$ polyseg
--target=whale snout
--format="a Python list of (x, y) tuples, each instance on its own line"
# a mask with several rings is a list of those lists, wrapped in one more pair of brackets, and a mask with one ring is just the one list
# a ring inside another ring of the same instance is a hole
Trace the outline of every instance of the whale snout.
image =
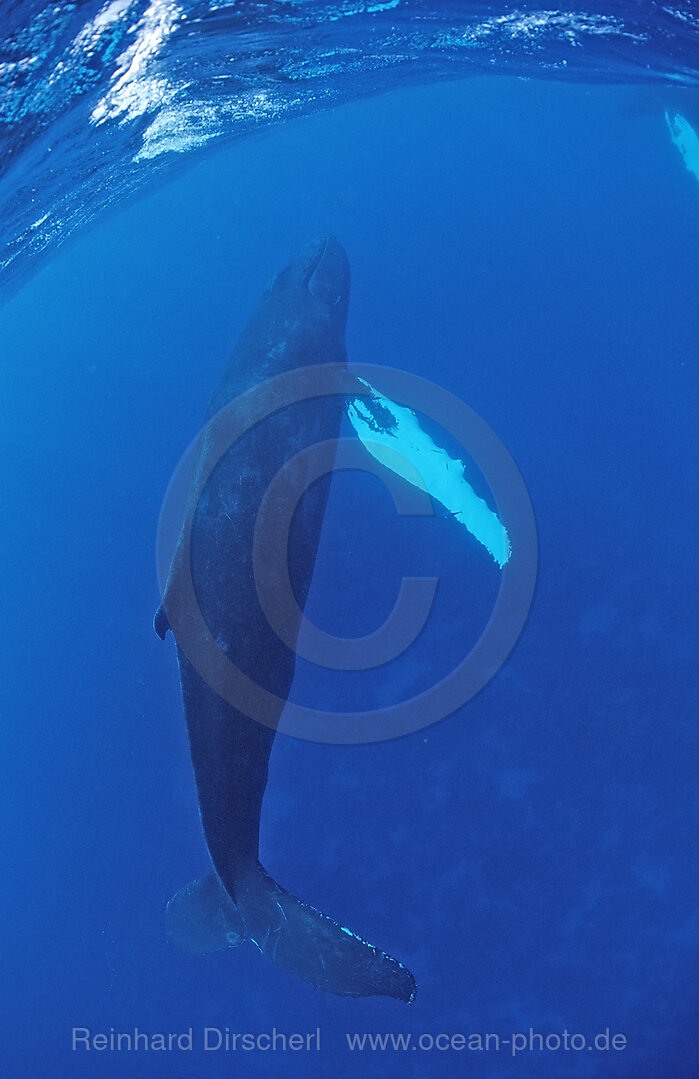
[(313, 241), (271, 282), (270, 289), (273, 294), (284, 298), (283, 302), (298, 304), (304, 294), (313, 298), (317, 310), (319, 304), (323, 314), (345, 319), (349, 302), (350, 282), (349, 262), (344, 248), (334, 236), (326, 235)]
[(345, 250), (334, 236), (325, 236), (316, 241), (309, 249), (311, 261), (307, 284), (308, 291), (318, 300), (332, 309), (347, 304), (349, 297), (350, 276), (348, 259)]
[(271, 281), (265, 295), (265, 302), (271, 302), (281, 321), (280, 326), (275, 326), (274, 333), (287, 333), (289, 322), (288, 311), (293, 314), (293, 323), (298, 326), (302, 311), (309, 325), (321, 324), (338, 337), (343, 337), (348, 312), (350, 289), (350, 273), (347, 255), (342, 245), (334, 236), (326, 235), (318, 238), (302, 250), (290, 264)]

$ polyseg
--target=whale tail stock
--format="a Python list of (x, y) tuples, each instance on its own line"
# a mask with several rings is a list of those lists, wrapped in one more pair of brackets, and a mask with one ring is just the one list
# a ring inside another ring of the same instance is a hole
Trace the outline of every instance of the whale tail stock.
[(415, 997), (415, 981), (409, 970), (397, 960), (364, 940), (326, 915), (284, 890), (270, 877), (258, 862), (238, 879), (235, 904), (214, 872), (185, 886), (171, 899), (166, 908), (166, 927), (169, 940), (186, 952), (204, 954), (237, 946), (247, 938), (266, 956), (283, 968), (324, 991), (350, 997), (385, 995), (410, 1003)]

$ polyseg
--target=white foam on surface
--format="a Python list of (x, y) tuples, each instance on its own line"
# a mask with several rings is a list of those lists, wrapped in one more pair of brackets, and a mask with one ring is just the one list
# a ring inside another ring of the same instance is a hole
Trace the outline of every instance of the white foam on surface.
[(110, 88), (91, 112), (91, 121), (96, 124), (104, 123), (108, 119), (132, 120), (148, 112), (171, 102), (177, 89), (166, 76), (149, 74), (149, 67), (162, 51), (168, 38), (175, 28), (184, 11), (172, 0), (152, 0), (136, 27), (135, 41), (118, 57), (117, 66)]

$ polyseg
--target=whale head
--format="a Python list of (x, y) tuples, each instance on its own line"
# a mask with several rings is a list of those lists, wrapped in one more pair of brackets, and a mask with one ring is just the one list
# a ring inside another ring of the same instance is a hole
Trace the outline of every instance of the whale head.
[(266, 293), (266, 298), (304, 313), (307, 318), (317, 318), (329, 322), (337, 333), (344, 333), (349, 302), (350, 286), (349, 262), (344, 248), (334, 236), (322, 236), (313, 241), (283, 270), (271, 281)]
[(237, 343), (223, 377), (210, 404), (207, 419), (235, 396), (258, 383), (295, 368), (325, 363), (346, 363), (345, 334), (350, 292), (350, 275), (347, 255), (338, 240), (331, 236), (323, 236), (310, 243), (269, 283)]

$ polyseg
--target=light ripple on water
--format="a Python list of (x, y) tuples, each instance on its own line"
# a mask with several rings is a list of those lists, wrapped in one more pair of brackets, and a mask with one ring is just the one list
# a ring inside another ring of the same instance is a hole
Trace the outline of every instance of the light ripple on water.
[(279, 0), (265, 4), (235, 0), (106, 0), (82, 3), (56, 2), (42, 6), (30, 1), (10, 5), (0, 15), (0, 126), (4, 134), (0, 173), (0, 289), (25, 275), (33, 262), (107, 207), (167, 171), (172, 161), (209, 145), (257, 131), (270, 124), (395, 87), (489, 72), (603, 82), (699, 83), (699, 18), (692, 0), (673, 4), (589, 3), (577, 10), (554, 10), (532, 4), (419, 3), (415, 0)]

